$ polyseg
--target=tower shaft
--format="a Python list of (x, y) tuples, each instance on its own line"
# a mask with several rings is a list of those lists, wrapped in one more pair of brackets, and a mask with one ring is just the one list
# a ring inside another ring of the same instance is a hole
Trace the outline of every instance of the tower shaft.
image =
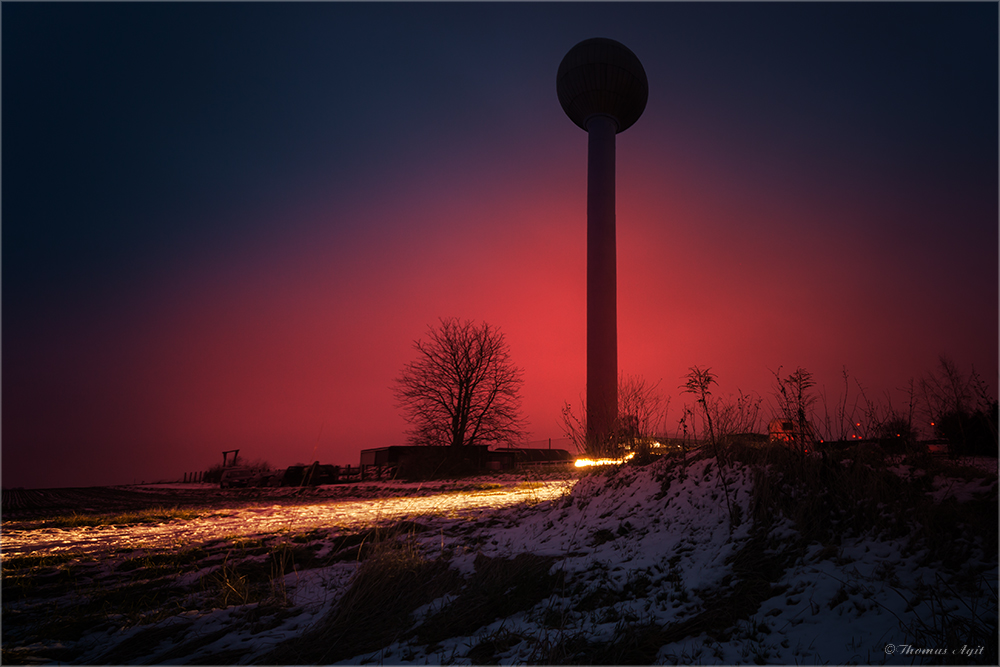
[(557, 71), (556, 82), (557, 95), (564, 111), (577, 126), (588, 132), (588, 186), (587, 209), (588, 226), (587, 265), (587, 418), (586, 436), (588, 453), (611, 453), (617, 444), (613, 441), (618, 423), (616, 218), (615, 203), (615, 135), (631, 127), (642, 114), (648, 99), (648, 82), (641, 62), (627, 47), (611, 39), (593, 38), (577, 43), (564, 57)]
[(617, 415), (617, 301), (615, 174), (615, 150), (617, 127), (615, 120), (607, 115), (595, 115), (587, 120), (588, 142), (588, 169), (587, 220), (588, 224), (587, 263), (587, 438), (590, 445), (606, 444), (614, 432)]

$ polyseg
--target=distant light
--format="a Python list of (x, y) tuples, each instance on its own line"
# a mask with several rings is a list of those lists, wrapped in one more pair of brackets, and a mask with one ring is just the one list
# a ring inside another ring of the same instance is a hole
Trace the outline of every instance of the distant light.
[(633, 452), (619, 459), (611, 458), (589, 459), (585, 458), (575, 460), (575, 467), (584, 467), (606, 465), (619, 465), (629, 460), (634, 457), (635, 453)]

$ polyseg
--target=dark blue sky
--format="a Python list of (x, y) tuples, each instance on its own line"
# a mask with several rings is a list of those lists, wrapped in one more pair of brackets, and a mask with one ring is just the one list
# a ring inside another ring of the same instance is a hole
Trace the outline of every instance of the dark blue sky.
[[(997, 3), (499, 3), (302, 3), (3, 3), (3, 445), (4, 483), (36, 486), (123, 482), (205, 468), (233, 446), (282, 466), (300, 460), (355, 462), (359, 448), (400, 443), (404, 428), (387, 389), (428, 325), (446, 316), (487, 320), (503, 328), (526, 375), (525, 404), (534, 438), (560, 437), (559, 408), (583, 392), (584, 134), (563, 115), (555, 95), (554, 73), (563, 55), (579, 40), (601, 35), (624, 42), (642, 61), (651, 85), (644, 117), (618, 139), (620, 368), (674, 388), (690, 365), (714, 366), (723, 392), (768, 392), (769, 368), (807, 366), (832, 395), (845, 365), (879, 397), (931, 368), (941, 352), (997, 381)], [(36, 475), (39, 462), (54, 458), (61, 468)]]

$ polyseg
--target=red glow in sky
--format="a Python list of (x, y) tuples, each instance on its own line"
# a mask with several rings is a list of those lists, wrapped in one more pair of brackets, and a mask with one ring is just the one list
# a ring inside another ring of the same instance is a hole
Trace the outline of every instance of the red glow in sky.
[[(902, 401), (899, 388), (933, 368), (942, 352), (997, 387), (997, 6), (890, 5), (738, 6), (708, 5), (557, 5), (13, 6), (4, 11), (4, 270), (3, 485), (69, 486), (173, 479), (216, 463), (228, 448), (282, 467), (299, 461), (357, 465), (359, 449), (404, 443), (405, 428), (389, 388), (429, 325), (446, 316), (498, 324), (525, 374), (524, 405), (533, 441), (560, 437), (563, 402), (578, 403), (585, 389), (586, 136), (562, 113), (555, 95), (555, 67), (575, 42), (597, 35), (619, 39), (642, 59), (651, 86), (647, 110), (617, 142), (619, 369), (657, 383), (672, 399), (669, 425), (680, 417), (682, 376), (694, 365), (713, 367), (722, 395), (751, 391), (768, 398), (775, 370), (809, 369), (832, 405), (842, 388), (844, 366), (872, 398)], [(66, 93), (61, 103), (33, 86), (39, 79)], [(94, 43), (74, 36), (77, 25), (88, 25)]]

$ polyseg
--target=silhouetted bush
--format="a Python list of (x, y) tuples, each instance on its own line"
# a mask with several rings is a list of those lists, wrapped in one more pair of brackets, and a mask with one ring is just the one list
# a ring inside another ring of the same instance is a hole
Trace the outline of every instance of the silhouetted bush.
[(224, 467), (220, 464), (215, 464), (206, 471), (202, 479), (204, 483), (216, 484), (220, 483), (222, 474)]
[(984, 455), (996, 457), (998, 453), (997, 419), (998, 407), (997, 401), (974, 369), (967, 373), (948, 357), (941, 356), (938, 368), (921, 379), (920, 386), (927, 416), (934, 425), (935, 436), (949, 440), (949, 453), (953, 456)]
[(935, 433), (938, 437), (947, 439), (949, 443), (949, 451), (952, 456), (998, 456), (997, 432), (998, 420), (997, 402), (995, 400), (987, 412), (977, 410), (973, 412), (963, 411), (952, 411), (941, 415), (935, 423)]

